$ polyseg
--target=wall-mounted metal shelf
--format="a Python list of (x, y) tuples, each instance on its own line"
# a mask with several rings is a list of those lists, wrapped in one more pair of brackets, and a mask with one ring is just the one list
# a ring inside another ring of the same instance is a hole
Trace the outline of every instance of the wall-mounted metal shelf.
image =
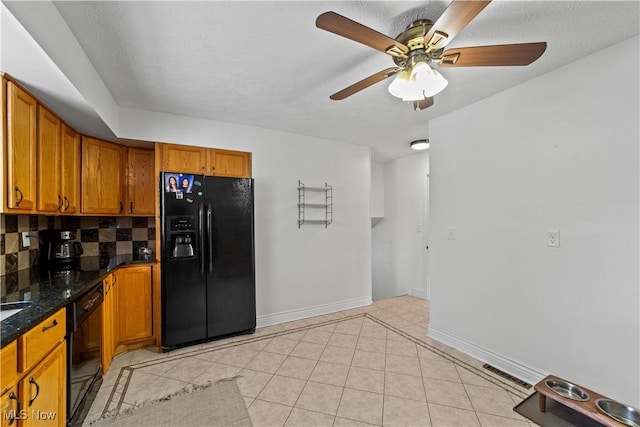
[[(300, 181), (298, 181), (298, 229), (304, 224), (324, 224), (326, 229), (332, 222), (333, 208), (332, 191), (332, 187), (326, 183), (324, 187), (310, 187), (306, 186)], [(308, 212), (312, 218), (305, 217)], [(321, 219), (322, 212), (324, 212), (324, 219)], [(314, 197), (313, 193), (317, 193)], [(309, 199), (306, 198), (308, 194)]]

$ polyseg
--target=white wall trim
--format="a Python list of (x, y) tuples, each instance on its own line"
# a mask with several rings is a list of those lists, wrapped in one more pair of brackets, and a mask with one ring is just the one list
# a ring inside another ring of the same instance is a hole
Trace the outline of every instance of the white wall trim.
[(336, 303), (322, 304), (305, 308), (287, 311), (261, 316), (257, 316), (257, 327), (261, 327), (293, 321), (300, 320), (306, 318), (322, 315), (359, 307), (366, 306), (372, 304), (372, 299), (370, 296), (345, 300)]
[(533, 385), (543, 379), (546, 375), (531, 367), (516, 361), (470, 342), (466, 340), (435, 328), (429, 325), (427, 336), (433, 339), (448, 345), (481, 361), (489, 364), (511, 375), (527, 382)]

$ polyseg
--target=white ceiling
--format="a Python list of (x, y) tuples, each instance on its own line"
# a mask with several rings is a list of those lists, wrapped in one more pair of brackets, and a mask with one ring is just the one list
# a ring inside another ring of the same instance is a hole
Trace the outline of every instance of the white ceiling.
[(440, 71), (449, 81), (449, 86), (435, 97), (435, 106), (421, 112), (414, 112), (409, 104), (392, 97), (387, 91), (388, 82), (379, 83), (342, 101), (330, 101), (329, 95), (359, 80), (394, 64), (387, 55), (315, 27), (315, 19), (320, 13), (331, 10), (394, 37), (416, 18), (438, 19), (449, 1), (410, 2), (380, 1), (369, 2), (325, 1), (153, 2), (75, 1), (55, 3), (58, 10), (119, 105), (263, 127), (374, 147), (377, 160), (386, 160), (410, 154), (409, 141), (428, 137), (428, 120), (504, 90), (639, 33), (640, 3), (601, 1), (495, 1), (487, 6), (447, 47), (546, 41), (549, 45), (542, 58), (527, 67), (444, 68)]

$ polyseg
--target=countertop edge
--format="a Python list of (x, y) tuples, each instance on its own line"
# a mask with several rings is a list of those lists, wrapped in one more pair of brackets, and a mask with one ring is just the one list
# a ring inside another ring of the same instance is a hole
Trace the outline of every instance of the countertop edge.
[[(107, 270), (102, 274), (89, 280), (78, 290), (69, 295), (68, 297), (58, 302), (46, 305), (44, 309), (42, 304), (34, 304), (33, 306), (26, 308), (21, 312), (7, 318), (0, 322), (0, 350), (19, 338), (38, 324), (68, 305), (94, 287), (110, 274), (120, 269), (140, 265), (148, 265), (152, 266), (158, 264), (159, 260), (125, 260)], [(10, 323), (18, 323), (18, 326), (11, 327), (11, 331), (6, 331), (3, 323), (10, 319)]]

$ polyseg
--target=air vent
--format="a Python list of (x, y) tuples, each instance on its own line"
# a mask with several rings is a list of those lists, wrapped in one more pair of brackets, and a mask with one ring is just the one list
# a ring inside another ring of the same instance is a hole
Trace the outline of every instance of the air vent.
[(484, 364), (483, 367), (488, 370), (499, 376), (519, 385), (520, 386), (526, 389), (531, 389), (532, 385), (501, 370), (488, 364)]

